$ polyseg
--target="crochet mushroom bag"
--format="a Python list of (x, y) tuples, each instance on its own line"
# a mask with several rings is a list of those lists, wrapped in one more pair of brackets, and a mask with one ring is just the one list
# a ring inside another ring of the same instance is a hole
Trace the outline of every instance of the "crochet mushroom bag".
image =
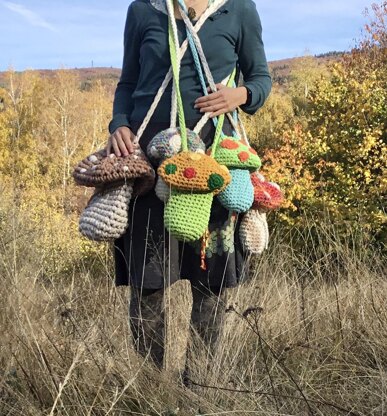
[[(150, 160), (157, 165), (163, 162), (164, 160), (177, 154), (182, 150), (182, 140), (179, 126), (176, 128), (170, 128), (159, 133), (151, 140), (147, 147), (147, 154)], [(198, 134), (186, 128), (187, 141), (189, 150), (196, 153), (205, 153), (205, 145)], [(158, 177), (155, 188), (155, 192), (159, 199), (165, 203), (166, 203), (170, 195), (171, 191), (170, 187), (166, 184), (162, 178)]]
[(254, 198), (254, 189), (250, 177), (251, 170), (255, 170), (261, 167), (261, 162), (255, 150), (245, 144), (240, 140), (230, 137), (224, 137), (220, 142), (214, 153), (215, 159), (220, 163), (225, 165), (229, 168), (232, 179), (230, 184), (223, 192), (219, 194), (218, 198), (223, 206), (228, 210), (240, 213), (245, 212), (252, 206)]
[(177, 34), (176, 23), (172, 14), (173, 9), (169, 1), (166, 2), (169, 8), (169, 44), (178, 109), (182, 147), (182, 152), (165, 160), (158, 169), (158, 174), (171, 189), (171, 195), (165, 206), (164, 215), (165, 228), (178, 240), (187, 241), (194, 241), (200, 239), (208, 228), (213, 197), (227, 186), (231, 179), (228, 169), (218, 163), (209, 155), (188, 151), (188, 141), (182, 100), (179, 85), (179, 73), (176, 50), (177, 40)]
[(132, 195), (142, 195), (148, 192), (154, 185), (155, 172), (141, 149), (137, 148), (134, 153), (126, 157), (116, 157), (113, 153), (108, 156), (105, 149), (100, 150), (92, 154), (83, 160), (74, 168), (73, 175), (75, 182), (79, 185), (96, 188), (86, 207), (81, 214), (79, 221), (79, 231), (86, 237), (95, 241), (109, 241), (118, 238), (126, 231), (128, 224), (128, 205)]
[(251, 173), (251, 181), (254, 187), (254, 202), (252, 208), (244, 216), (241, 223), (239, 233), (242, 244), (247, 251), (253, 254), (260, 254), (267, 248), (269, 239), (269, 233), (266, 215), (267, 212), (278, 208), (281, 206), (283, 199), (283, 195), (278, 185), (271, 182), (267, 182), (263, 176), (258, 172)]

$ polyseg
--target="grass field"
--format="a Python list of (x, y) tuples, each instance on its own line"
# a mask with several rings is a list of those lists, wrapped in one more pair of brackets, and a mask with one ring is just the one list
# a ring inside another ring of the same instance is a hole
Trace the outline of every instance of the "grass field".
[(94, 260), (94, 264), (80, 262), (75, 272), (44, 274), (34, 239), (43, 231), (38, 227), (27, 233), (26, 219), (18, 214), (9, 222), (3, 215), (0, 230), (0, 269), (2, 288), (0, 296), (1, 350), (0, 415), (46, 415), (243, 415), (384, 415), (387, 396), (386, 373), (387, 353), (386, 308), (387, 286), (383, 258), (364, 241), (350, 240), (339, 242), (333, 227), (311, 224), (311, 234), (304, 234), (304, 244), (294, 242), (274, 229), (270, 249), (262, 257), (256, 260), (250, 280), (228, 293), (227, 312), (218, 346), (212, 355), (198, 342), (190, 343), (193, 364), (191, 377), (194, 384), (190, 390), (173, 381), (172, 370), (184, 355), (180, 341), (184, 339), (190, 300), (187, 282), (179, 282), (170, 289), (171, 301), (167, 312), (171, 324), (168, 331), (166, 370), (161, 372), (155, 369), (150, 362), (137, 356), (131, 347), (128, 323), (128, 289), (114, 287), (112, 261), (108, 251)]

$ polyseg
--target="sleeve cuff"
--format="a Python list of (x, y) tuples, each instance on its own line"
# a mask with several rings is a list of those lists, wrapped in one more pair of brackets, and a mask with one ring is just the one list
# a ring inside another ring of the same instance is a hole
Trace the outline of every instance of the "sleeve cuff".
[(131, 128), (130, 122), (127, 114), (116, 114), (110, 122), (108, 128), (110, 134), (113, 134), (114, 132), (117, 128), (125, 126), (126, 127)]
[(247, 87), (251, 92), (251, 98), (250, 102), (247, 103), (240, 106), (241, 109), (246, 113), (251, 115), (255, 114), (259, 107), (263, 104), (262, 100), (263, 92), (261, 86), (255, 82), (246, 82), (243, 86)]

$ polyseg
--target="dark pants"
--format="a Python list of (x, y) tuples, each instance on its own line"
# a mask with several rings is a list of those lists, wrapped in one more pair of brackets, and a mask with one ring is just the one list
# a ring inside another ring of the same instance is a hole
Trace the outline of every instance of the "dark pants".
[[(163, 302), (164, 298), (164, 289), (143, 289), (131, 287), (130, 312), (130, 323), (135, 349), (144, 357), (149, 356), (159, 368), (163, 368), (164, 356), (165, 322), (165, 310)], [(214, 347), (218, 337), (225, 308), (224, 295), (226, 288), (221, 290), (215, 287), (208, 288), (204, 287), (198, 287), (191, 284), (192, 296), (192, 304), (190, 332), (191, 337), (198, 337), (210, 350)]]

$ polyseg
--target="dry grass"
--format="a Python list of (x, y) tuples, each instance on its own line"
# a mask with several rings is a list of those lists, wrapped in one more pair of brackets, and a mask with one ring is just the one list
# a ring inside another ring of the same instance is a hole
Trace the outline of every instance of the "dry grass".
[[(350, 415), (383, 415), (386, 401), (387, 332), (385, 303), (387, 288), (381, 255), (368, 250), (366, 243), (360, 244), (352, 251), (347, 243), (339, 243), (332, 230), (319, 229), (320, 244), (311, 249), (311, 241), (305, 241), (306, 250), (298, 250), (278, 236), (272, 240), (271, 249), (255, 264), (251, 280), (229, 292), (228, 309), (217, 351), (212, 356), (202, 344), (192, 351), (194, 365), (192, 379), (195, 384), (192, 389), (182, 388), (172, 380), (167, 371), (159, 372), (146, 360), (139, 358), (131, 348), (127, 315), (128, 289), (113, 287), (112, 263), (104, 257), (94, 261), (99, 266), (90, 268), (90, 258), (84, 266), (81, 260), (71, 273), (48, 273), (43, 268), (34, 242), (41, 232), (39, 228), (29, 229), (28, 217), (19, 212), (2, 212), (3, 220), (0, 227), (1, 331), (0, 415), (50, 415), (83, 416), (106, 415)], [(189, 294), (186, 283), (180, 282), (172, 290), (171, 320), (182, 323), (189, 307)], [(185, 336), (182, 327), (171, 324), (167, 357), (170, 364), (181, 354), (173, 340)]]

